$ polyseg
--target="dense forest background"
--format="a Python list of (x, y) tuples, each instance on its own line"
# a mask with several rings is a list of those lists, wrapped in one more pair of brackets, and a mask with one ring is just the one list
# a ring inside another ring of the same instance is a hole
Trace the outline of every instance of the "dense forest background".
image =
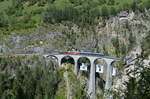
[(15, 56), (17, 57), (6, 57), (0, 58), (0, 98), (3, 99), (66, 99), (67, 95), (68, 86), (67, 88), (66, 82), (64, 77), (64, 73), (68, 73), (66, 77), (69, 81), (70, 86), (69, 87), (72, 94), (73, 99), (86, 99), (86, 93), (83, 88), (84, 87), (81, 83), (72, 72), (72, 65), (70, 64), (66, 66), (68, 68), (58, 68), (56, 64), (50, 60), (46, 60), (44, 57), (40, 56), (25, 56), (21, 57)]
[(0, 0), (0, 31), (2, 36), (2, 34), (6, 35), (13, 31), (23, 30), (36, 27), (43, 24), (48, 23), (52, 24), (57, 23), (62, 23), (65, 21), (70, 21), (79, 25), (83, 26), (86, 24), (96, 24), (98, 18), (101, 17), (107, 18), (115, 15), (119, 12), (121, 11), (132, 10), (138, 10), (142, 12), (146, 8), (150, 8), (150, 1), (148, 0)]

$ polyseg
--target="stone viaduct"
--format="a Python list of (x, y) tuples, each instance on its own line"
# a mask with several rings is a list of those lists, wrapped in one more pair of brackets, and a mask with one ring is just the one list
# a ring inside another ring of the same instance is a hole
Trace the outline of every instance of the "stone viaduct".
[(111, 66), (113, 62), (119, 61), (119, 59), (118, 58), (114, 58), (106, 56), (98, 56), (88, 55), (72, 54), (46, 54), (42, 56), (47, 57), (55, 57), (57, 59), (58, 63), (58, 64), (60, 67), (62, 63), (62, 59), (65, 57), (70, 57), (74, 59), (74, 68), (73, 70), (75, 75), (78, 75), (78, 60), (83, 57), (85, 57), (89, 59), (91, 65), (90, 68), (89, 84), (88, 87), (88, 94), (90, 98), (91, 99), (96, 99), (96, 80), (95, 76), (96, 70), (95, 61), (98, 59), (102, 59), (106, 62), (107, 66), (106, 75), (105, 92), (105, 97), (107, 97), (107, 99), (110, 99), (111, 97), (112, 96), (108, 95), (108, 90), (111, 88), (112, 84), (112, 66)]

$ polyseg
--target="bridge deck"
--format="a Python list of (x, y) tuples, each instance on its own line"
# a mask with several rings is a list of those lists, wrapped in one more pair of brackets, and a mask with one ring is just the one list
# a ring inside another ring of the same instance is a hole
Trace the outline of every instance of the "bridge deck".
[(67, 56), (65, 55), (70, 56), (68, 55), (75, 56), (79, 56), (86, 57), (84, 56), (88, 57), (92, 57), (101, 58), (106, 58), (110, 59), (121, 60), (119, 58), (108, 56), (100, 56), (92, 55), (88, 55), (74, 54), (61, 54), (57, 53), (53, 54), (46, 53), (48, 54), (14, 54), (4, 55), (0, 55), (0, 58), (7, 57), (11, 57), (24, 56), (49, 56), (62, 55)]

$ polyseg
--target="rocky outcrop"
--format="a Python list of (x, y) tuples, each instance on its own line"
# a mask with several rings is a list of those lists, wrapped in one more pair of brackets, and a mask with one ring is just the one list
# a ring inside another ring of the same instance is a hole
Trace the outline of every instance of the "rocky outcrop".
[(12, 33), (6, 40), (7, 42), (4, 41), (3, 43), (5, 47), (5, 49), (9, 49), (9, 51), (5, 50), (6, 52), (13, 53), (45, 53), (50, 52), (56, 50), (63, 50), (71, 47), (86, 51), (93, 51), (104, 52), (104, 48), (105, 50), (106, 48), (109, 55), (115, 56), (114, 46), (112, 44), (112, 39), (117, 37), (120, 41), (125, 43), (126, 47), (130, 46), (130, 39), (129, 41), (131, 34), (134, 38), (135, 44), (132, 45), (136, 45), (131, 48), (133, 48), (140, 47), (140, 43), (147, 33), (149, 33), (150, 29), (150, 21), (148, 16), (150, 12), (150, 11), (146, 9), (144, 13), (130, 11), (128, 12), (126, 17), (130, 17), (130, 20), (120, 20), (119, 14), (118, 16), (111, 17), (108, 19), (99, 18), (98, 23), (97, 25), (89, 26), (85, 28), (74, 24), (70, 25), (72, 26), (65, 24), (66, 25), (60, 24), (52, 25), (45, 27), (46, 26), (41, 26), (35, 29), (29, 30), (28, 31)]

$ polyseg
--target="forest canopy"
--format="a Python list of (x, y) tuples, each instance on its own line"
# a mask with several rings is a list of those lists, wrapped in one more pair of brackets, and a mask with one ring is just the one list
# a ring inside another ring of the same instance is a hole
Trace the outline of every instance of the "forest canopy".
[(5, 58), (0, 58), (0, 99), (54, 99), (55, 94), (59, 83), (60, 82), (62, 77), (60, 74), (56, 68), (55, 70), (53, 63), (49, 62), (48, 64), (50, 65), (46, 65), (40, 57), (7, 57)]
[(33, 28), (40, 24), (45, 23), (52, 24), (56, 23), (60, 23), (64, 21), (70, 21), (77, 24), (95, 24), (95, 22), (94, 21), (100, 17), (108, 18), (109, 17), (115, 15), (121, 11), (137, 10), (142, 11), (146, 8), (150, 8), (150, 0), (0, 0), (0, 7), (1, 5), (0, 12), (0, 30), (5, 33), (9, 31), (15, 30), (19, 30), (24, 29)]

